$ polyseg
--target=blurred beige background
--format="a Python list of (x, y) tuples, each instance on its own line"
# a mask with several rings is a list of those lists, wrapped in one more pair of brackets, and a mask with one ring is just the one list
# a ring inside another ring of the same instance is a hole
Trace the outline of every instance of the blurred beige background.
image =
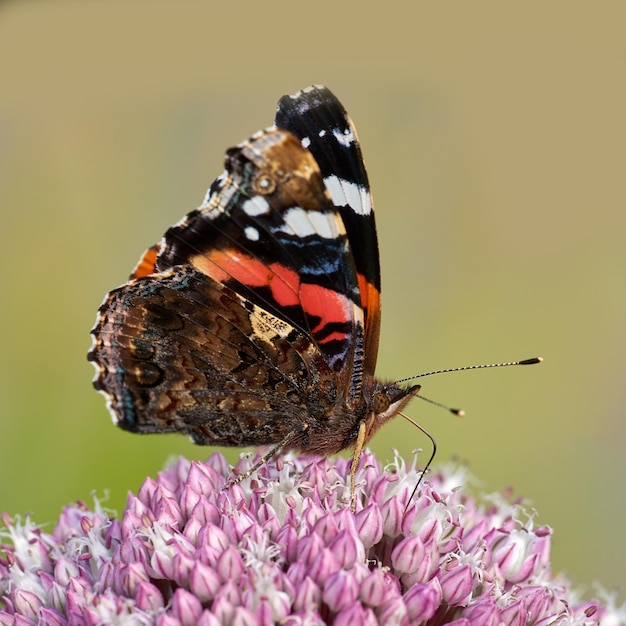
[[(543, 355), (543, 366), (457, 374), (424, 379), (424, 394), (468, 411), (463, 421), (416, 400), (408, 411), (438, 438), (441, 462), (455, 455), (466, 460), (489, 491), (511, 486), (535, 503), (539, 522), (554, 527), (553, 565), (584, 585), (596, 580), (624, 595), (625, 435), (626, 288), (625, 283), (626, 43), (623, 2), (435, 3), (274, 3), (18, 1), (0, 3), (0, 252), (2, 292), (0, 335), (0, 511), (33, 513), (39, 523), (53, 520), (65, 502), (111, 493), (107, 505), (118, 509), (146, 476), (155, 474), (172, 453), (202, 458), (211, 453), (177, 437), (137, 437), (113, 428), (101, 397), (91, 389), (92, 368), (85, 360), (96, 310), (105, 292), (124, 281), (143, 249), (200, 202), (208, 185), (222, 169), (223, 151), (272, 121), (277, 98), (312, 83), (326, 83), (343, 100), (359, 130), (376, 202), (384, 285), (384, 309), (379, 374), (394, 379), (437, 368)], [(372, 446), (383, 460), (394, 446), (405, 454), (428, 443), (406, 423), (398, 419), (383, 430)]]

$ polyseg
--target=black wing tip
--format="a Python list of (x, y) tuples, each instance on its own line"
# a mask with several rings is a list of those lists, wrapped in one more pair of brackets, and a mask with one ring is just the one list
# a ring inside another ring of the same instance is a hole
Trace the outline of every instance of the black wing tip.
[(276, 125), (280, 127), (280, 122), (281, 116), (286, 115), (288, 111), (295, 109), (299, 115), (303, 115), (308, 111), (318, 107), (323, 104), (332, 105), (339, 108), (344, 111), (343, 105), (331, 90), (325, 86), (320, 84), (315, 84), (304, 88), (292, 94), (287, 94), (281, 97), (277, 104)]
[(286, 99), (293, 100), (309, 100), (314, 99), (317, 97), (329, 95), (335, 97), (331, 90), (324, 85), (320, 84), (313, 84), (303, 88), (292, 94), (287, 94), (281, 97), (280, 102)]

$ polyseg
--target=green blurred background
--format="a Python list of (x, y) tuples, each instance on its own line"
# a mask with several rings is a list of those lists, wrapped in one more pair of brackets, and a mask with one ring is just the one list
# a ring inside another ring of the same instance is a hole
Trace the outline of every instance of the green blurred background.
[[(438, 438), (440, 463), (455, 455), (467, 460), (488, 491), (513, 485), (516, 493), (531, 498), (542, 522), (554, 528), (553, 565), (583, 584), (597, 580), (624, 593), (625, 431), (626, 291), (624, 287), (625, 252), (626, 8), (622, 2), (336, 3), (154, 2), (21, 1), (0, 3), (0, 252), (2, 292), (0, 335), (0, 512), (32, 512), (39, 523), (53, 520), (64, 503), (110, 492), (108, 505), (120, 510), (127, 494), (177, 453), (200, 459), (211, 453), (177, 436), (140, 438), (113, 428), (102, 398), (91, 387), (93, 371), (85, 358), (96, 311), (106, 291), (125, 281), (142, 250), (160, 238), (166, 228), (199, 204), (209, 183), (221, 172), (224, 150), (272, 122), (276, 99), (314, 82), (331, 86), (352, 114), (360, 134), (376, 201), (383, 275), (384, 311), (378, 374), (394, 379), (437, 368), (543, 355), (543, 366), (452, 374), (423, 380), (425, 395), (468, 410), (462, 421), (416, 400), (408, 411)], [(384, 461), (394, 446), (406, 455), (428, 442), (401, 419), (382, 430), (372, 446)]]

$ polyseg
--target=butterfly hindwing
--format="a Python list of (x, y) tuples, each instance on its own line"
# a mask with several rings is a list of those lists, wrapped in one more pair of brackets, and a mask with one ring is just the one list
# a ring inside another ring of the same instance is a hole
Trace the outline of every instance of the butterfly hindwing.
[(305, 420), (324, 425), (328, 419), (327, 407), (335, 400), (334, 375), (311, 340), (297, 330), (191, 266), (177, 266), (161, 273), (135, 280), (111, 292), (103, 304), (97, 326), (97, 341), (90, 356), (101, 369), (95, 386), (105, 393), (118, 425), (133, 432), (186, 432), (198, 443), (242, 446), (276, 443)]

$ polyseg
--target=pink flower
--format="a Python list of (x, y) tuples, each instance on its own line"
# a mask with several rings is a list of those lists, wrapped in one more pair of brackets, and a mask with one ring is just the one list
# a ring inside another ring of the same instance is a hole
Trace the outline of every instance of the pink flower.
[[(4, 514), (2, 535), (7, 541), (0, 559), (0, 624), (95, 625), (105, 624), (208, 625), (399, 624), (490, 626), (625, 624), (626, 611), (608, 597), (604, 606), (597, 602), (580, 604), (565, 581), (552, 575), (550, 568), (550, 528), (536, 527), (521, 506), (497, 495), (477, 501), (457, 488), (458, 468), (430, 475), (413, 502), (406, 503), (420, 473), (398, 458), (382, 472), (374, 456), (365, 452), (358, 475), (356, 513), (350, 510), (349, 461), (288, 456), (266, 464), (251, 478), (227, 490), (223, 488), (232, 473), (220, 453), (201, 463), (180, 459), (155, 479), (147, 479), (136, 496), (131, 496), (120, 520), (110, 515), (96, 501), (93, 511), (81, 503), (65, 508), (52, 534), (46, 534), (28, 519), (22, 523)], [(244, 456), (237, 469), (244, 470), (254, 461)]]

